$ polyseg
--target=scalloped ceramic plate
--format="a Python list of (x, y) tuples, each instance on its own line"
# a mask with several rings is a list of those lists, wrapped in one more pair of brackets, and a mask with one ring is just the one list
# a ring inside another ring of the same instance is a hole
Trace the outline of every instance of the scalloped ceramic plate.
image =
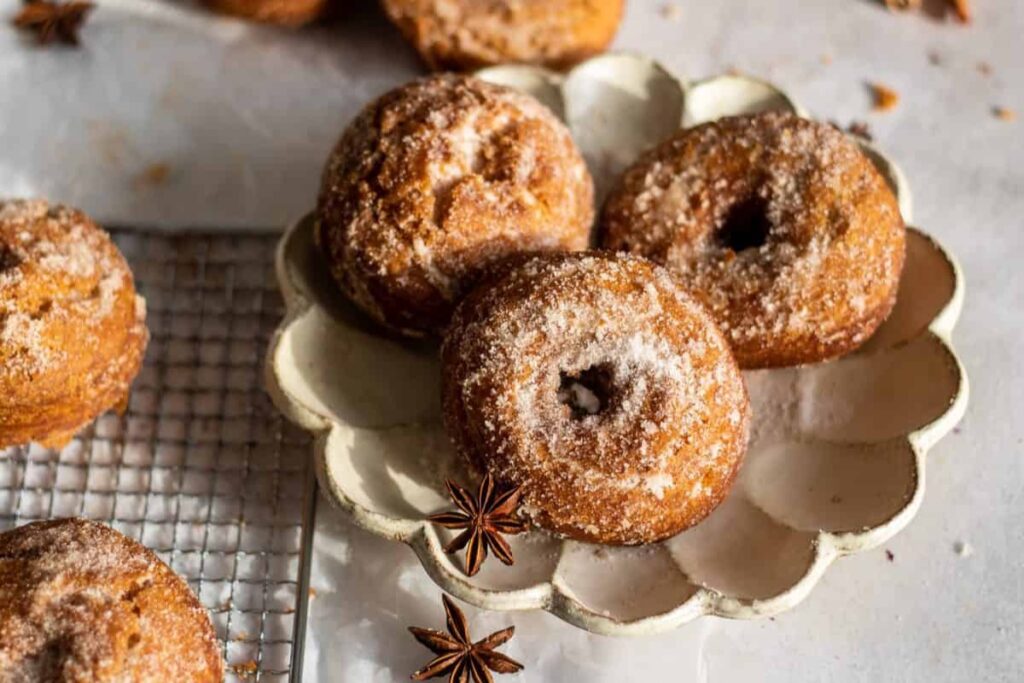
[[(326, 494), (369, 531), (411, 545), (438, 586), (463, 600), (488, 609), (544, 609), (586, 630), (609, 634), (642, 634), (668, 630), (703, 615), (745, 618), (781, 613), (804, 598), (836, 557), (875, 547), (899, 531), (915, 515), (924, 494), (925, 452), (961, 418), (967, 402), (967, 378), (949, 343), (963, 296), (961, 273), (952, 257), (923, 232), (910, 229), (906, 264), (894, 313), (863, 349), (847, 357), (820, 365), (746, 373), (755, 417), (747, 460), (728, 499), (701, 524), (660, 544), (638, 548), (603, 547), (562, 540), (537, 530), (511, 539), (517, 563), (511, 568), (491, 560), (475, 578), (462, 574), (462, 555), (446, 556), (441, 549), (450, 533), (423, 522), (426, 515), (448, 507), (442, 483), (447, 475), (466, 481), (462, 463), (453, 454), (440, 424), (437, 346), (385, 338), (339, 295), (312, 242), (312, 222), (308, 216), (290, 228), (278, 247), (277, 272), (289, 313), (271, 343), (267, 364), (268, 388), (282, 411), (316, 434), (315, 450), (319, 481)], [(600, 192), (641, 151), (679, 128), (725, 115), (774, 108), (801, 111), (784, 93), (768, 83), (734, 75), (683, 84), (647, 58), (617, 54), (592, 59), (563, 76), (532, 67), (498, 67), (479, 72), (483, 78), (528, 90), (566, 119), (592, 170)], [(910, 219), (909, 191), (901, 173), (876, 150), (865, 148), (897, 192), (905, 218)]]

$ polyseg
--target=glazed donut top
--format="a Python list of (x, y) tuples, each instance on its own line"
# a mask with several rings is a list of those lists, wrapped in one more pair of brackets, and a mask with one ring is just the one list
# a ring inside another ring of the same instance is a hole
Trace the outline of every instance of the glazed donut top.
[(390, 92), (366, 108), (347, 130), (327, 163), (320, 195), (317, 234), (339, 284), (363, 309), (388, 326), (413, 335), (427, 331), (440, 331), (448, 321), (454, 301), (486, 265), (511, 252), (585, 248), (593, 216), (593, 191), (589, 173), (565, 126), (543, 105), (527, 95), (469, 77), (442, 75), (416, 81)]
[(523, 510), (540, 525), (577, 538), (602, 542), (644, 544), (675, 533), (704, 517), (724, 496), (745, 451), (748, 410), (746, 390), (727, 344), (707, 314), (667, 271), (642, 258), (593, 252), (539, 256), (474, 291), (459, 305), (443, 346), (445, 419), (457, 449), (480, 469), (491, 472), (501, 483), (524, 486)]
[(179, 681), (193, 683), (220, 682), (224, 673), (220, 650), (210, 619), (186, 583), (145, 547), (104, 525), (78, 518), (28, 524), (0, 535), (0, 679), (7, 681), (60, 681), (66, 683), (95, 683), (101, 681)]
[(709, 309), (731, 342), (742, 367), (763, 367), (812, 361), (862, 343), (892, 308), (904, 256), (904, 228), (895, 197), (877, 170), (852, 141), (836, 128), (785, 113), (774, 112), (719, 120), (684, 131), (645, 154), (626, 174), (607, 200), (602, 217), (602, 246), (644, 255), (671, 268)]

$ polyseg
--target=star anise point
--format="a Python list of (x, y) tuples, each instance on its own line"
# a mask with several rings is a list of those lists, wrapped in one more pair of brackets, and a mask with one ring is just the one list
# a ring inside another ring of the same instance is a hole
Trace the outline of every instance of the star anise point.
[(79, 45), (78, 31), (87, 19), (88, 15), (94, 8), (94, 3), (82, 0), (72, 0), (68, 2), (62, 2), (47, 0), (28, 0), (17, 15), (11, 20), (14, 27), (35, 33), (37, 42), (41, 45), (46, 45), (56, 41), (73, 46)]
[(504, 565), (513, 565), (514, 559), (511, 548), (502, 535), (516, 535), (526, 530), (526, 524), (515, 515), (521, 496), (521, 489), (517, 487), (500, 490), (489, 472), (483, 479), (475, 497), (453, 480), (446, 480), (446, 488), (457, 509), (429, 516), (428, 520), (445, 528), (464, 530), (443, 548), (447, 554), (466, 548), (465, 573), (473, 577), (479, 570), (489, 553), (493, 553)]
[(515, 673), (523, 669), (523, 665), (494, 649), (509, 641), (514, 633), (514, 626), (503, 629), (475, 642), (471, 640), (465, 615), (446, 594), (442, 598), (446, 616), (448, 633), (425, 628), (409, 627), (410, 631), (419, 642), (435, 653), (436, 657), (410, 676), (412, 680), (420, 681), (447, 676), (450, 683), (493, 683), (491, 671), (502, 674)]

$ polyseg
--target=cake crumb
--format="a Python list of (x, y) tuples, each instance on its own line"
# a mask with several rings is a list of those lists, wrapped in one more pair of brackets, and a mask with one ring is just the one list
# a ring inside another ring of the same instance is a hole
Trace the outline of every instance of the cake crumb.
[(318, 594), (316, 589), (312, 587), (310, 587), (308, 593), (309, 599), (312, 600), (316, 598)]
[(682, 17), (682, 9), (676, 2), (669, 2), (661, 6), (661, 14), (664, 19), (673, 22), (679, 22)]
[(819, 60), (822, 65), (831, 65), (833, 62), (833, 56), (828, 53), (824, 53), (820, 56)]
[(1011, 109), (999, 106), (993, 107), (993, 115), (997, 118), (1003, 121), (1011, 122), (1016, 120), (1017, 116), (1016, 112)]
[(886, 558), (890, 563), (894, 561), (895, 557), (894, 553), (890, 550), (886, 548), (885, 553)]
[(988, 77), (992, 75), (994, 70), (992, 66), (988, 61), (982, 61), (977, 64), (977, 70), (982, 76)]
[(899, 93), (895, 90), (885, 85), (877, 83), (868, 83), (874, 98), (873, 110), (880, 112), (887, 112), (893, 110), (898, 106), (900, 99)]
[(920, 8), (923, 0), (884, 0), (886, 7), (891, 11), (903, 11)]
[(943, 60), (941, 55), (937, 50), (932, 50), (927, 53), (927, 57), (929, 62), (932, 66), (940, 66)]
[(254, 660), (250, 660), (245, 662), (237, 664), (234, 664), (229, 667), (233, 673), (239, 676), (246, 677), (255, 676), (258, 672), (258, 663)]
[(965, 541), (958, 541), (954, 543), (953, 548), (957, 555), (962, 558), (966, 558), (972, 556), (974, 553), (974, 549), (972, 545)]
[(135, 183), (136, 187), (153, 187), (165, 184), (170, 175), (171, 167), (165, 163), (155, 163), (149, 165), (135, 176)]
[(962, 23), (967, 24), (972, 21), (972, 9), (970, 4), (970, 0), (949, 0), (952, 6), (958, 20)]

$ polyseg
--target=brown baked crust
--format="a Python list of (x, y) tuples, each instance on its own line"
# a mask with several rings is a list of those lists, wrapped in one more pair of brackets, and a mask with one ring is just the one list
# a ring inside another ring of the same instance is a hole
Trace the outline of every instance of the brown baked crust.
[(132, 275), (124, 259), (107, 234), (80, 211), (39, 200), (0, 201), (0, 447), (35, 441), (54, 448), (63, 445), (83, 426), (108, 409), (124, 407), (130, 385), (140, 368), (148, 339), (145, 323), (145, 303), (135, 292)]
[[(642, 258), (601, 252), (539, 255), (471, 292), (457, 308), (442, 348), (444, 425), (457, 451), (479, 471), (489, 471), (504, 486), (523, 486), (523, 510), (536, 525), (577, 540), (611, 544), (644, 544), (664, 539), (694, 525), (711, 512), (726, 495), (740, 465), (747, 443), (749, 407), (745, 385), (724, 338), (703, 309), (667, 271)], [(569, 397), (581, 384), (592, 392), (589, 411), (574, 410)]]
[(220, 647), (208, 615), (186, 583), (148, 549), (107, 526), (80, 518), (33, 523), (0, 534), (0, 680), (25, 682), (96, 683), (108, 681), (219, 683), (224, 675)]
[(336, 281), (349, 298), (378, 321), (393, 330), (412, 336), (443, 331), (456, 301), (489, 265), (515, 252), (582, 249), (587, 245), (593, 214), (593, 184), (583, 160), (567, 130), (546, 107), (525, 94), (465, 76), (440, 75), (409, 83), (372, 102), (348, 127), (328, 161), (320, 194), (315, 233)]
[(777, 112), (725, 119), (683, 131), (644, 155), (625, 175), (606, 201), (601, 220), (601, 244), (607, 248), (643, 255), (672, 269), (711, 312), (730, 341), (741, 368), (780, 367), (821, 361), (846, 354), (865, 342), (893, 308), (904, 258), (905, 230), (896, 198), (878, 171), (851, 139), (832, 126)]
[(255, 21), (290, 26), (300, 26), (314, 21), (327, 15), (331, 8), (332, 0), (201, 0), (206, 6), (215, 11)]
[(623, 13), (624, 0), (381, 0), (386, 13), (417, 51), (428, 67), (434, 70), (460, 70), (505, 63), (534, 63), (556, 68), (565, 68), (604, 51), (614, 38)]

